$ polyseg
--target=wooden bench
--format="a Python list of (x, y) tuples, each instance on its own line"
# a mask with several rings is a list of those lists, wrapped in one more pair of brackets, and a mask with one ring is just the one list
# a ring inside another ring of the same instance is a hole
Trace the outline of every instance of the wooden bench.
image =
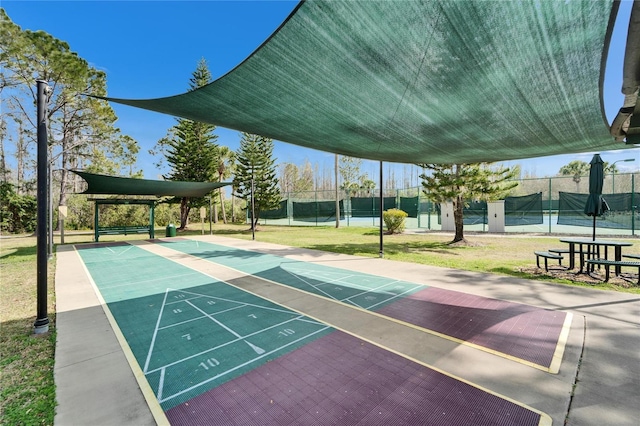
[(133, 234), (142, 234), (147, 233), (151, 236), (150, 227), (148, 226), (116, 226), (112, 227), (98, 227), (98, 235), (111, 235), (122, 234), (126, 235)]
[[(619, 261), (604, 259), (587, 259), (586, 262), (589, 265), (601, 265), (605, 267), (606, 274), (604, 282), (608, 282), (610, 275), (610, 266), (625, 267), (633, 267), (638, 268), (638, 285), (640, 285), (640, 261)], [(624, 256), (629, 257), (630, 255)]]
[(559, 265), (562, 266), (562, 261), (563, 257), (561, 254), (553, 253), (549, 251), (535, 251), (534, 253), (536, 256), (536, 263), (538, 268), (542, 268), (540, 267), (540, 263), (539, 261), (540, 257), (544, 258), (545, 268), (546, 271), (548, 271), (548, 259), (552, 259), (557, 260), (559, 261)]

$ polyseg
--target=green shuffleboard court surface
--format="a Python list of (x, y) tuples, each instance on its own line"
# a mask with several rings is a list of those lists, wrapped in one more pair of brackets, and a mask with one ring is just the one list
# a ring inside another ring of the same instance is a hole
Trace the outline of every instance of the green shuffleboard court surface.
[(306, 262), (293, 260), (279, 256), (250, 251), (196, 240), (174, 239), (157, 241), (172, 249), (198, 257), (239, 271), (325, 297), (343, 302), (356, 307), (374, 311), (425, 288), (425, 286), (413, 283)]
[(77, 247), (80, 256), (163, 409), (167, 410), (331, 332), (333, 329), (310, 318), (134, 246), (125, 243), (87, 248)]

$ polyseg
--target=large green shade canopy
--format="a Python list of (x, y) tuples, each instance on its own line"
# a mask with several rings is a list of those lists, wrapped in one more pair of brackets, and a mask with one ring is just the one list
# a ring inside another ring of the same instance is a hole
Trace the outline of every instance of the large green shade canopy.
[(367, 159), (408, 163), (460, 163), (505, 160), (560, 154), (627, 148), (610, 135), (602, 104), (602, 85), (607, 48), (618, 5), (614, 0), (475, 1), (465, 0), (338, 1), (303, 1), (276, 32), (247, 59), (230, 72), (207, 86), (176, 96), (142, 100), (107, 98), (111, 101), (209, 123), (315, 149)]
[(83, 178), (87, 182), (88, 187), (83, 193), (87, 194), (114, 195), (136, 195), (190, 197), (203, 197), (215, 189), (232, 184), (229, 182), (197, 182), (175, 181), (166, 181), (118, 177), (72, 170), (73, 172)]

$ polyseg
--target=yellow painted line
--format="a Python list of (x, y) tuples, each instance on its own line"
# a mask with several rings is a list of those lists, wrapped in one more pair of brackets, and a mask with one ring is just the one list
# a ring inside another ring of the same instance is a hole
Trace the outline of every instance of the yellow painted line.
[(126, 358), (140, 388), (154, 419), (159, 426), (169, 426), (170, 424), (151, 387), (148, 382), (133, 353), (128, 343), (106, 303), (79, 253), (74, 244), (74, 249), (91, 284), (96, 295), (117, 339)]
[[(549, 415), (539, 410), (506, 396), (441, 369), (388, 347), (382, 344), (358, 335), (348, 330), (342, 328), (331, 323), (299, 310), (288, 306), (252, 291), (218, 278), (210, 274), (191, 267), (177, 260), (162, 256), (176, 263), (203, 274), (221, 282), (262, 299), (278, 305), (312, 319), (322, 324), (325, 324), (337, 330), (350, 335), (360, 340), (365, 341), (377, 347), (390, 352), (449, 377), (492, 395), (495, 396), (540, 415), (539, 426), (552, 426), (552, 420)], [(162, 246), (164, 248), (179, 254), (184, 255), (198, 261), (203, 261), (209, 263), (214, 263), (198, 257)], [(228, 269), (236, 271), (245, 276), (257, 278), (262, 280), (262, 278), (220, 265)], [(146, 243), (136, 245), (146, 250)], [(334, 301), (334, 300), (322, 297), (323, 300)], [(298, 290), (304, 293), (314, 295), (300, 290)], [(157, 255), (158, 253), (147, 250)], [(274, 283), (280, 286), (283, 284)], [(289, 289), (292, 287), (283, 286)], [(351, 307), (350, 305), (343, 304), (343, 305)], [(385, 319), (388, 317), (380, 316)], [(370, 312), (363, 309), (364, 312)]]
[(551, 364), (549, 368), (549, 372), (553, 374), (557, 374), (559, 372), (568, 338), (573, 318), (573, 314), (569, 312), (566, 312), (566, 317), (559, 336), (554, 353)]
[[(548, 367), (511, 355), (483, 346), (470, 342), (410, 323), (369, 310), (334, 299), (271, 280), (267, 278), (255, 276), (225, 265), (214, 262), (176, 250), (170, 248), (170, 245), (161, 245), (163, 247), (180, 254), (194, 257), (196, 259), (204, 261), (234, 271), (243, 275), (250, 275), (267, 282), (283, 287), (339, 304), (343, 306), (373, 315), (438, 337), (510, 360), (539, 370), (553, 374), (557, 374), (559, 371), (570, 329), (572, 314), (565, 312), (566, 316), (552, 360), (552, 364)], [(426, 285), (416, 284), (426, 288), (429, 288)], [(145, 241), (142, 244), (153, 244)], [(297, 262), (308, 263), (303, 261), (296, 260)]]

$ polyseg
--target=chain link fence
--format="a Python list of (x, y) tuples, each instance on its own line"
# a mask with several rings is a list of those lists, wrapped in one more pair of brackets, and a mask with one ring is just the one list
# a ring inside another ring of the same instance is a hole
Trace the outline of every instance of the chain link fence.
[[(505, 232), (522, 233), (590, 234), (594, 220), (582, 212), (588, 193), (588, 176), (572, 177), (554, 177), (521, 179), (505, 200)], [(298, 226), (323, 226), (336, 224), (336, 211), (340, 212), (340, 226), (379, 226), (380, 206), (380, 190), (350, 192), (330, 190), (285, 193), (278, 209), (261, 212), (259, 221), (263, 224), (272, 224)], [(605, 176), (603, 196), (610, 210), (596, 220), (597, 234), (602, 235), (635, 235), (636, 229), (640, 224), (638, 213), (640, 198), (636, 185), (639, 173), (618, 173)], [(430, 201), (419, 187), (383, 190), (383, 210), (398, 208), (408, 213), (405, 230), (441, 230), (440, 205)], [(470, 201), (464, 209), (465, 231), (488, 232), (487, 204), (482, 201)]]

